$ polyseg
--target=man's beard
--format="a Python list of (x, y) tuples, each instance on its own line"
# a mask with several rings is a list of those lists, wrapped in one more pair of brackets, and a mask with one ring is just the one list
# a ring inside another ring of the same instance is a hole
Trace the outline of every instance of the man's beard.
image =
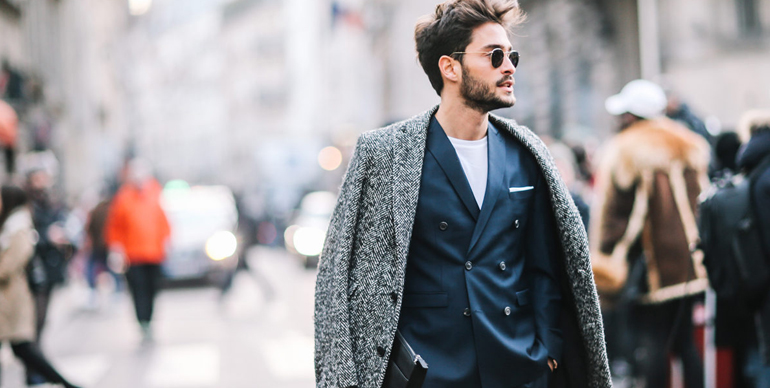
[[(511, 94), (511, 100), (507, 101), (498, 97), (495, 92), (496, 89), (491, 89), (481, 81), (471, 76), (465, 67), (462, 71), (463, 78), (460, 87), (461, 96), (465, 99), (466, 105), (475, 110), (485, 113), (497, 109), (513, 106), (515, 102), (515, 97)], [(506, 76), (494, 85), (496, 86), (512, 79), (512, 76)]]

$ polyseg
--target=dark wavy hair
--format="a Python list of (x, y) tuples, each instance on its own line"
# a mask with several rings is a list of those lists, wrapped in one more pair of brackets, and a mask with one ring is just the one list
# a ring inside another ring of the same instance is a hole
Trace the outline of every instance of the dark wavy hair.
[(524, 20), (524, 13), (519, 9), (517, 0), (449, 0), (437, 6), (434, 13), (425, 16), (419, 20), (415, 28), (415, 39), (419, 62), (427, 75), (435, 91), (440, 95), (444, 87), (443, 79), (438, 64), (439, 60), (442, 56), (464, 51), (471, 41), (473, 30), (480, 25), (490, 22), (498, 23), (509, 31)]
[(0, 228), (1, 230), (10, 215), (17, 209), (27, 204), (28, 202), (28, 196), (24, 190), (17, 186), (7, 185), (3, 185), (0, 191), (0, 198), (2, 205), (2, 209), (0, 209)]

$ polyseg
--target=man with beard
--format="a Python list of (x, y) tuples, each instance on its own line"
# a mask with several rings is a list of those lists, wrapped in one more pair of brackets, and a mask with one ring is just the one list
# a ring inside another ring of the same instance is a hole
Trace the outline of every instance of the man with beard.
[(423, 387), (611, 387), (600, 312), (589, 261), (586, 235), (580, 216), (543, 142), (530, 130), (488, 111), (514, 105), (514, 75), (519, 58), (509, 39), (509, 30), (523, 18), (515, 0), (448, 0), (416, 25), (415, 37), (419, 60), (441, 100), (440, 105), (411, 119), (361, 135), (345, 177), (320, 261), (315, 300), (316, 380), (318, 387), (396, 387), (389, 361), (397, 331), (429, 365)]

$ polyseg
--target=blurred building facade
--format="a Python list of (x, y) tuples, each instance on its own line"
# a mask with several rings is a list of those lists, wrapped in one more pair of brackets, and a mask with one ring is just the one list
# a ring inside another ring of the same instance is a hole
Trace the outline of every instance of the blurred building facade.
[[(618, 91), (628, 81), (642, 77), (661, 83), (678, 94), (702, 115), (716, 117), (727, 126), (734, 126), (741, 113), (748, 109), (770, 105), (770, 73), (765, 69), (770, 62), (770, 0), (695, 1), (691, 0), (519, 0), (528, 15), (528, 21), (516, 30), (511, 42), (523, 55), (516, 77), (517, 106), (498, 112), (533, 128), (536, 132), (559, 137), (571, 131), (583, 132), (587, 130), (601, 138), (613, 131), (617, 123), (604, 111), (604, 99)], [(372, 44), (373, 50), (385, 49), (385, 53), (379, 53), (388, 64), (381, 79), (387, 83), (382, 117), (406, 118), (438, 102), (415, 57), (413, 35), (415, 21), (421, 16), (432, 12), (437, 2), (432, 0), (376, 0), (366, 6), (390, 17), (383, 30), (372, 34), (374, 43), (385, 39), (386, 43)]]
[(282, 213), (290, 211), (299, 201), (301, 193), (309, 190), (317, 183), (321, 170), (315, 158), (329, 136), (327, 117), (324, 111), (326, 95), (324, 90), (327, 63), (322, 59), (325, 19), (320, 2), (297, 0), (236, 0), (225, 4), (220, 11), (222, 21), (221, 38), (228, 67), (222, 79), (228, 112), (229, 152), (225, 177), (228, 185), (245, 194), (257, 192), (267, 201), (267, 206), (272, 212)]
[(658, 11), (660, 30), (660, 52), (663, 82), (666, 86), (681, 94), (685, 101), (690, 101), (697, 112), (716, 117), (728, 128), (734, 128), (742, 113), (748, 109), (770, 107), (770, 15), (770, 0), (693, 1), (689, 0), (659, 1)]
[[(154, 0), (145, 14), (129, 15), (129, 0), (0, 0), (0, 56), (29, 81), (23, 115), (25, 149), (52, 148), (61, 161), (64, 186), (69, 193), (76, 194), (114, 174), (126, 155), (137, 154), (153, 161), (162, 179), (182, 178), (195, 183), (226, 183), (238, 191), (277, 186), (271, 195), (288, 203), (297, 201), (290, 192), (334, 187), (342, 171), (326, 173), (315, 162), (318, 150), (329, 144), (349, 148), (357, 133), (414, 115), (439, 102), (416, 58), (413, 36), (416, 19), (434, 10), (438, 0)], [(603, 138), (615, 129), (615, 120), (604, 111), (604, 98), (617, 92), (626, 82), (644, 75), (675, 91), (702, 116), (714, 116), (730, 128), (745, 109), (770, 105), (770, 0), (520, 0), (529, 20), (516, 31), (511, 41), (523, 56), (516, 77), (517, 106), (498, 112), (533, 128), (536, 132), (557, 137), (577, 132)]]
[(31, 168), (37, 168), (34, 157), (26, 157), (31, 153), (52, 150), (60, 161), (59, 173), (67, 192), (74, 195), (92, 187), (99, 186), (119, 163), (118, 154), (127, 132), (119, 66), (120, 41), (126, 20), (126, 5), (121, 1), (79, 0), (1, 0), (0, 5), (0, 56), (21, 79), (20, 94), (9, 99), (20, 116), (19, 173)]
[(129, 55), (125, 71), (126, 77), (125, 90), (129, 112), (128, 119), (131, 152), (147, 159), (152, 163), (162, 180), (198, 178), (202, 180), (212, 179), (222, 172), (224, 167), (223, 159), (227, 151), (227, 112), (221, 80), (226, 65), (223, 51), (218, 38), (221, 22), (217, 12), (222, 2), (218, 0), (169, 1), (153, 1), (152, 8), (145, 14), (133, 16), (125, 34), (125, 50)]

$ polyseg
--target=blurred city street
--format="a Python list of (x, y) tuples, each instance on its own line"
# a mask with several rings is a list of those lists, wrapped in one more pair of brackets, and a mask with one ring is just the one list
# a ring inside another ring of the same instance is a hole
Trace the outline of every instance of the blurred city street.
[[(770, 0), (127, 0), (0, 0), (0, 388), (79, 388), (307, 388), (343, 385), (370, 386), (376, 362), (397, 360), (396, 327), (431, 366), (426, 386), (466, 387), (476, 373), (482, 382), (539, 380), (532, 362), (560, 369), (571, 387), (602, 386), (609, 378), (618, 388), (770, 388), (770, 129)], [(321, 252), (332, 280), (320, 278), (318, 312), (313, 299)], [(409, 334), (412, 328), (435, 328), (433, 320), (448, 331)], [(487, 377), (486, 365), (496, 373), (510, 368), (518, 376)], [(440, 376), (466, 365), (458, 381)], [(314, 364), (314, 337), (319, 339), (318, 372)], [(479, 329), (496, 338), (487, 349)], [(511, 368), (508, 356), (527, 367)], [(500, 355), (492, 365), (479, 360)]]
[[(312, 387), (314, 382), (312, 320), (315, 270), (305, 270), (299, 261), (282, 250), (259, 248), (249, 251), (250, 271), (239, 271), (229, 293), (222, 298), (219, 289), (209, 286), (179, 287), (161, 290), (156, 306), (154, 321), (154, 344), (143, 344), (128, 293), (100, 295), (102, 304), (97, 308), (87, 309), (88, 295), (87, 286), (73, 282), (55, 293), (42, 348), (58, 369), (75, 383), (90, 387), (112, 388), (193, 387), (280, 387), (291, 388)], [(24, 387), (23, 369), (8, 347), (4, 346), (0, 357), (3, 367), (2, 386), (9, 388)]]

